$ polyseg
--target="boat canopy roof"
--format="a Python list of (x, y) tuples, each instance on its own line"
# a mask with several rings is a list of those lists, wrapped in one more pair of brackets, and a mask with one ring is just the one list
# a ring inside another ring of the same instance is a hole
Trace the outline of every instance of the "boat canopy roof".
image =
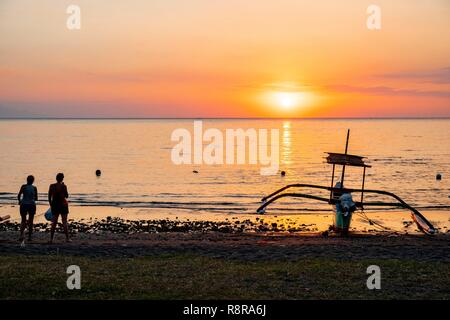
[(347, 154), (337, 153), (333, 153), (327, 152), (328, 156), (326, 157), (327, 163), (347, 166), (366, 167), (370, 167), (372, 166), (366, 164), (363, 159), (365, 158), (361, 156)]

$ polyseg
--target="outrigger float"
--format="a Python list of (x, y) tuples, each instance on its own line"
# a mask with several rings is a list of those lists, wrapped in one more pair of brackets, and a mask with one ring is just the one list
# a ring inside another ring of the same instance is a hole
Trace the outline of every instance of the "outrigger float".
[[(416, 224), (419, 230), (427, 234), (435, 234), (436, 230), (430, 222), (416, 209), (405, 202), (398, 196), (390, 192), (379, 190), (369, 190), (364, 187), (366, 175), (366, 169), (372, 167), (364, 162), (365, 157), (347, 154), (350, 131), (348, 129), (345, 149), (345, 153), (337, 153), (327, 152), (326, 162), (332, 165), (332, 169), (331, 186), (325, 186), (309, 184), (293, 184), (287, 185), (261, 199), (263, 203), (257, 210), (257, 214), (264, 214), (267, 207), (279, 199), (288, 197), (297, 198), (305, 198), (329, 203), (333, 208), (335, 212), (334, 224), (329, 228), (339, 233), (345, 234), (349, 231), (352, 213), (358, 208), (362, 210), (366, 207), (394, 207), (403, 208), (411, 211), (411, 217)], [(349, 166), (363, 168), (362, 185), (361, 189), (344, 188), (345, 174), (345, 169)], [(293, 192), (283, 192), (294, 188), (300, 189), (304, 188), (319, 189), (326, 190), (330, 192), (329, 198), (322, 197), (308, 194)], [(398, 202), (364, 202), (364, 195), (369, 193), (389, 196)], [(342, 167), (341, 180), (334, 185), (335, 174), (337, 165)], [(355, 193), (360, 193), (359, 201), (354, 202), (351, 195)]]
[(6, 216), (0, 216), (0, 224), (4, 223), (9, 221), (10, 217), (9, 215), (4, 215)]

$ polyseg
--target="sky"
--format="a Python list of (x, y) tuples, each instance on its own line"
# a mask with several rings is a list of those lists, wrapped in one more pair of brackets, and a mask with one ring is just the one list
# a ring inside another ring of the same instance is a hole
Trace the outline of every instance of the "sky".
[[(313, 1), (291, 0), (95, 0), (0, 0), (0, 117), (294, 117), (450, 117), (450, 0), (372, 0), (317, 0)], [(381, 30), (368, 30), (366, 23), (369, 14), (365, 11), (371, 3), (379, 6), (381, 13)], [(65, 11), (69, 5), (78, 5), (81, 11), (81, 29), (69, 30), (65, 24), (70, 15)]]

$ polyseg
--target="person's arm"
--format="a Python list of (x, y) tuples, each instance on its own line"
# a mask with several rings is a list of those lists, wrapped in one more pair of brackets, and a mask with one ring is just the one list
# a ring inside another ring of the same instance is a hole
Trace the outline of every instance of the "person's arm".
[(52, 193), (52, 185), (50, 185), (48, 193), (48, 201), (51, 206), (52, 195), (53, 191)]
[(21, 202), (21, 197), (23, 193), (23, 185), (22, 185), (19, 192), (17, 198), (18, 196), (18, 203), (20, 206)]
[(38, 192), (37, 187), (34, 187), (35, 193), (35, 201), (38, 201)]
[(65, 198), (68, 198), (69, 197), (67, 187), (68, 186), (64, 185), (64, 194)]

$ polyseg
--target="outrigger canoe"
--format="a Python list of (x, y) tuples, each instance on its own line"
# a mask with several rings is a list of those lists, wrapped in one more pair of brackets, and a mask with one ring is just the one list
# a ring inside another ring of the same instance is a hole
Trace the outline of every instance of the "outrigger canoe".
[[(327, 163), (332, 165), (332, 173), (331, 186), (325, 186), (309, 184), (293, 184), (287, 185), (262, 198), (263, 204), (257, 209), (257, 213), (264, 214), (267, 207), (279, 199), (288, 197), (295, 198), (305, 198), (328, 203), (334, 206), (336, 215), (341, 214), (336, 208), (340, 199), (335, 194), (351, 194), (360, 193), (360, 201), (354, 201), (355, 208), (363, 209), (366, 207), (395, 207), (407, 209), (411, 212), (411, 217), (416, 224), (419, 230), (427, 234), (434, 234), (437, 232), (434, 226), (416, 209), (408, 204), (398, 196), (391, 192), (379, 190), (369, 190), (364, 188), (366, 173), (366, 169), (372, 167), (364, 162), (365, 157), (347, 154), (350, 130), (348, 130), (345, 150), (344, 154), (329, 152), (326, 158)], [(360, 167), (363, 168), (362, 189), (344, 188), (345, 172), (346, 166)], [(305, 188), (326, 190), (330, 192), (330, 196), (326, 198), (309, 194), (294, 192), (284, 192), (289, 189), (305, 189)], [(368, 193), (387, 196), (393, 198), (394, 202), (368, 202), (364, 201), (364, 194)], [(344, 229), (350, 227), (351, 215), (345, 222), (343, 217), (336, 216), (334, 227), (338, 229), (343, 227)], [(342, 170), (340, 183), (341, 187), (335, 187), (334, 184), (336, 166), (342, 166)]]

